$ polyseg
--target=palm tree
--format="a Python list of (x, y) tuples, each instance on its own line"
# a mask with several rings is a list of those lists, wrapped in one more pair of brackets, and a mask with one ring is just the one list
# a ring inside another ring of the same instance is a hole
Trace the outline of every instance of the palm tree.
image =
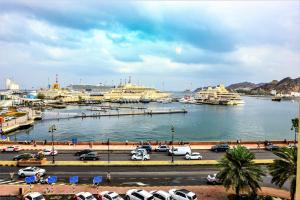
[(271, 182), (274, 183), (280, 187), (282, 187), (287, 180), (290, 180), (290, 194), (291, 200), (294, 200), (295, 196), (296, 186), (296, 174), (297, 154), (297, 148), (291, 148), (283, 147), (273, 153), (281, 159), (275, 159), (273, 163), (268, 166), (269, 171), (272, 176), (272, 178)]
[(227, 190), (231, 188), (236, 191), (235, 192), (238, 199), (241, 192), (246, 191), (252, 191), (255, 195), (260, 187), (259, 182), (262, 181), (262, 176), (265, 175), (263, 171), (259, 165), (255, 165), (254, 161), (255, 157), (254, 153), (250, 152), (246, 147), (238, 145), (238, 146), (228, 150), (223, 158), (219, 162), (217, 167), (221, 170), (218, 174), (218, 178)]

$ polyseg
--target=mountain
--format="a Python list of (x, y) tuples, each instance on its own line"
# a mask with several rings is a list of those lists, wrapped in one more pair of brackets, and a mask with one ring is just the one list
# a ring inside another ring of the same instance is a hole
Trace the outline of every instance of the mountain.
[(250, 93), (253, 94), (270, 94), (272, 90), (276, 90), (276, 93), (279, 94), (279, 93), (284, 94), (289, 94), (292, 92), (300, 92), (300, 77), (298, 78), (293, 79), (289, 77), (288, 77), (279, 81), (275, 80), (271, 81), (270, 83), (266, 83), (255, 88), (251, 89)]
[(249, 91), (254, 88), (261, 86), (263, 84), (257, 84), (249, 82), (240, 82), (242, 83), (238, 83), (232, 84), (226, 87), (228, 90), (232, 90), (243, 91), (241, 90)]

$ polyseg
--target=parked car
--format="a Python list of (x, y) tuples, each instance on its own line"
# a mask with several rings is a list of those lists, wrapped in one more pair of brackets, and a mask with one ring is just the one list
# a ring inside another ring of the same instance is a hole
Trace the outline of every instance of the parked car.
[(127, 191), (125, 196), (125, 200), (153, 200), (153, 195), (150, 193), (144, 190), (140, 189), (132, 189)]
[(170, 194), (174, 200), (196, 200), (197, 198), (196, 194), (188, 190), (184, 189), (173, 189), (169, 190), (169, 192)]
[(160, 152), (166, 152), (170, 150), (168, 149), (170, 149), (168, 145), (159, 145), (155, 150), (155, 151)]
[(266, 150), (271, 151), (278, 150), (279, 148), (280, 147), (272, 144), (268, 144), (265, 148)]
[(98, 200), (89, 192), (82, 192), (75, 194), (75, 195), (74, 199), (77, 200)]
[(100, 159), (100, 155), (97, 154), (97, 152), (89, 152), (91, 153), (83, 154), (78, 158), (81, 160), (99, 160)]
[(148, 153), (146, 149), (142, 148), (138, 148), (140, 147), (136, 148), (136, 149), (131, 151), (131, 153), (132, 155), (138, 153), (142, 153), (147, 154)]
[(182, 155), (191, 154), (191, 150), (190, 146), (185, 145), (187, 146), (182, 146), (174, 148), (174, 151), (172, 151), (172, 147), (170, 150), (169, 148), (169, 155), (173, 155), (171, 154), (178, 155)]
[(16, 156), (13, 157), (14, 162), (15, 161), (18, 161), (22, 159), (27, 159), (34, 158), (34, 155), (29, 153), (23, 153), (25, 154), (20, 154)]
[(131, 158), (131, 160), (150, 160), (150, 155), (149, 154), (137, 153), (135, 154), (133, 154)]
[(18, 175), (22, 177), (31, 176), (36, 176), (38, 173), (41, 177), (42, 176), (47, 172), (45, 171), (47, 170), (36, 167), (25, 167), (27, 168), (23, 168), (18, 171)]
[(146, 149), (148, 153), (151, 153), (152, 152), (152, 148), (150, 144), (144, 144), (146, 145), (142, 145), (138, 147), (141, 148)]
[(52, 151), (52, 149), (45, 149), (40, 153), (42, 153), (46, 156), (48, 156), (57, 155), (58, 153), (58, 151), (56, 150)]
[(101, 192), (98, 196), (98, 199), (105, 200), (123, 200), (123, 199), (120, 195), (115, 192), (105, 191)]
[(4, 152), (18, 152), (22, 150), (23, 149), (18, 146), (7, 146), (9, 147), (5, 147), (1, 150)]
[(219, 179), (218, 178), (216, 173), (214, 174), (209, 174), (206, 179), (208, 184), (221, 184)]
[(38, 192), (32, 192), (30, 193), (29, 193), (23, 196), (23, 200), (45, 200), (45, 199), (42, 194), (41, 194)]
[(211, 147), (211, 150), (215, 152), (224, 152), (228, 150), (229, 149), (230, 149), (229, 145), (227, 144), (218, 144), (216, 145)]
[(190, 160), (202, 160), (202, 155), (201, 154), (197, 152), (193, 152), (192, 154), (187, 154), (185, 155), (185, 159)]
[(167, 192), (160, 190), (156, 190), (158, 191), (151, 191), (149, 192), (153, 195), (154, 199), (155, 200), (172, 200), (172, 199), (171, 195)]
[(80, 156), (84, 154), (86, 154), (94, 151), (90, 149), (84, 149), (86, 150), (79, 151), (75, 153), (75, 156)]

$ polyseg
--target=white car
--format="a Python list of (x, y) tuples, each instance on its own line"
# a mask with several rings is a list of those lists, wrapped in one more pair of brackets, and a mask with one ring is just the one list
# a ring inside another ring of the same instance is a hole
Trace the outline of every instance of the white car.
[(98, 200), (89, 192), (82, 192), (75, 194), (75, 199), (78, 200)]
[(169, 194), (171, 195), (174, 200), (197, 200), (197, 198), (196, 194), (188, 190), (184, 189), (171, 189), (170, 191), (169, 189)]
[(44, 200), (46, 199), (42, 196), (43, 195), (38, 192), (31, 192), (33, 193), (29, 193), (23, 196), (23, 200)]
[(219, 184), (220, 182), (218, 178), (217, 179), (217, 174), (209, 174), (206, 179), (207, 179), (207, 183), (214, 184)]
[(18, 152), (22, 150), (23, 149), (18, 146), (7, 146), (9, 147), (5, 147), (1, 150), (4, 152)]
[(147, 150), (143, 148), (137, 148), (131, 151), (131, 155), (133, 155), (139, 153), (147, 154)]
[(153, 195), (154, 199), (155, 200), (172, 200), (172, 199), (171, 195), (167, 192), (160, 190), (156, 190), (158, 191), (151, 191), (149, 192)]
[(132, 155), (131, 160), (150, 160), (150, 155), (148, 154), (139, 153)]
[(127, 191), (125, 196), (125, 200), (153, 200), (153, 195), (150, 193), (144, 190), (140, 189), (132, 189)]
[(160, 152), (166, 152), (170, 150), (168, 149), (170, 149), (168, 145), (159, 145), (155, 150), (155, 151)]
[(47, 172), (45, 171), (47, 170), (36, 167), (28, 167), (21, 169), (18, 171), (18, 175), (22, 177), (31, 176), (35, 176), (37, 175), (42, 176)]
[(100, 193), (98, 198), (102, 200), (123, 200), (123, 198), (118, 194), (114, 192), (106, 191), (104, 191)]
[(197, 152), (193, 152), (192, 154), (187, 154), (185, 155), (185, 159), (190, 160), (202, 160), (202, 155), (201, 154)]
[(58, 151), (56, 150), (52, 151), (52, 148), (51, 150), (49, 149), (45, 149), (41, 152), (46, 156), (50, 156), (59, 154), (58, 153)]

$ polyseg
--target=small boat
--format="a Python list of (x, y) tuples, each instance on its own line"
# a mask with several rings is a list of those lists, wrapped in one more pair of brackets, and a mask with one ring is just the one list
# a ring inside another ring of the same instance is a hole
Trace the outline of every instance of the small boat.
[(280, 97), (274, 97), (273, 96), (272, 101), (276, 101), (279, 102), (283, 99)]

